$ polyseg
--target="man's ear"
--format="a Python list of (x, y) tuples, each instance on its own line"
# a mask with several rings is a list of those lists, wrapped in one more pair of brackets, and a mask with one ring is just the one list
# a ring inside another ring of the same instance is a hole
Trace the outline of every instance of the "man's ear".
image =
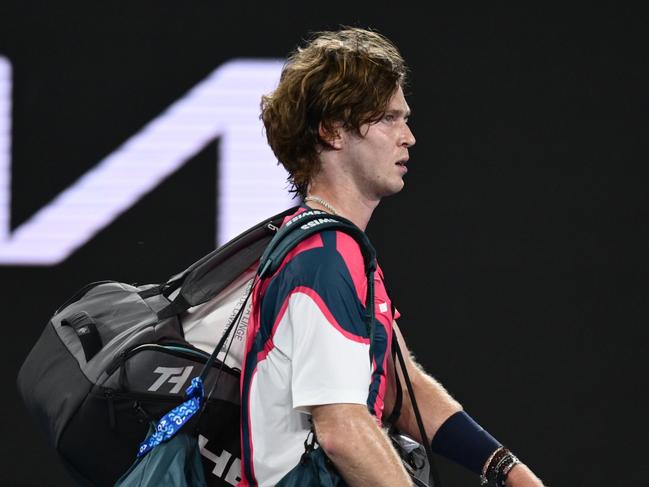
[(328, 125), (323, 124), (323, 122), (320, 122), (318, 128), (319, 135), (320, 139), (324, 145), (332, 149), (337, 150), (342, 147), (342, 132), (343, 130), (341, 122), (334, 122)]

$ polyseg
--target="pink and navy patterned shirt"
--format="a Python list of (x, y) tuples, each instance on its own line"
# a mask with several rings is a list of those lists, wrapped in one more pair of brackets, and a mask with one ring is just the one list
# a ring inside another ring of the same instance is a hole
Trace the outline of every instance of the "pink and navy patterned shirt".
[(363, 258), (358, 245), (352, 237), (339, 231), (329, 230), (312, 236), (302, 242), (288, 254), (275, 274), (259, 283), (254, 291), (241, 380), (241, 402), (242, 480), (238, 486), (273, 486), (297, 464), (304, 450), (304, 442), (311, 427), (309, 419), (311, 406), (338, 403), (366, 404), (379, 423), (382, 417), (387, 379), (386, 372), (392, 337), (392, 307), (384, 285), (382, 272), (379, 267), (375, 275), (375, 312), (376, 316), (374, 362), (369, 361), (369, 337), (365, 316), (367, 284)]

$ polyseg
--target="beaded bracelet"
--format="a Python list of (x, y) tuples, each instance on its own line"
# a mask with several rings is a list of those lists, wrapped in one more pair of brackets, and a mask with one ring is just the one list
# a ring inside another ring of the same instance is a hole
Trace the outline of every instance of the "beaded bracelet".
[(517, 464), (521, 463), (518, 458), (514, 455), (510, 453), (503, 461), (498, 470), (498, 474), (497, 478), (496, 483), (499, 487), (506, 487), (506, 479), (509, 473), (513, 467)]
[(501, 447), (494, 452), (486, 464), (485, 468), (480, 478), (481, 485), (485, 486), (500, 487), (505, 487), (505, 483), (507, 476), (513, 467), (521, 461), (514, 455), (507, 448)]
[(489, 467), (496, 461), (497, 462), (497, 458), (504, 454), (505, 448), (501, 446), (495, 450), (489, 457), (485, 463), (482, 472), (480, 476), (480, 485), (484, 486), (488, 485), (489, 481), (487, 477), (487, 472), (489, 471)]

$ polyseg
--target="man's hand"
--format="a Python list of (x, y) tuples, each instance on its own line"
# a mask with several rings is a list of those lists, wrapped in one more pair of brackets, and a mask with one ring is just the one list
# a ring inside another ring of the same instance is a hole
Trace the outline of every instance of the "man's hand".
[(544, 485), (538, 477), (524, 464), (516, 464), (509, 473), (506, 479), (506, 487), (543, 487)]

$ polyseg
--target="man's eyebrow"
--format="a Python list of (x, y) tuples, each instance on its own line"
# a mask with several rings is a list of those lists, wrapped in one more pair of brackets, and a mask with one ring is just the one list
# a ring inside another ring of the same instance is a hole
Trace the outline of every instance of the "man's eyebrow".
[(388, 114), (400, 116), (402, 116), (405, 118), (409, 118), (412, 114), (412, 113), (410, 109), (406, 110), (398, 109), (389, 109), (385, 111)]

